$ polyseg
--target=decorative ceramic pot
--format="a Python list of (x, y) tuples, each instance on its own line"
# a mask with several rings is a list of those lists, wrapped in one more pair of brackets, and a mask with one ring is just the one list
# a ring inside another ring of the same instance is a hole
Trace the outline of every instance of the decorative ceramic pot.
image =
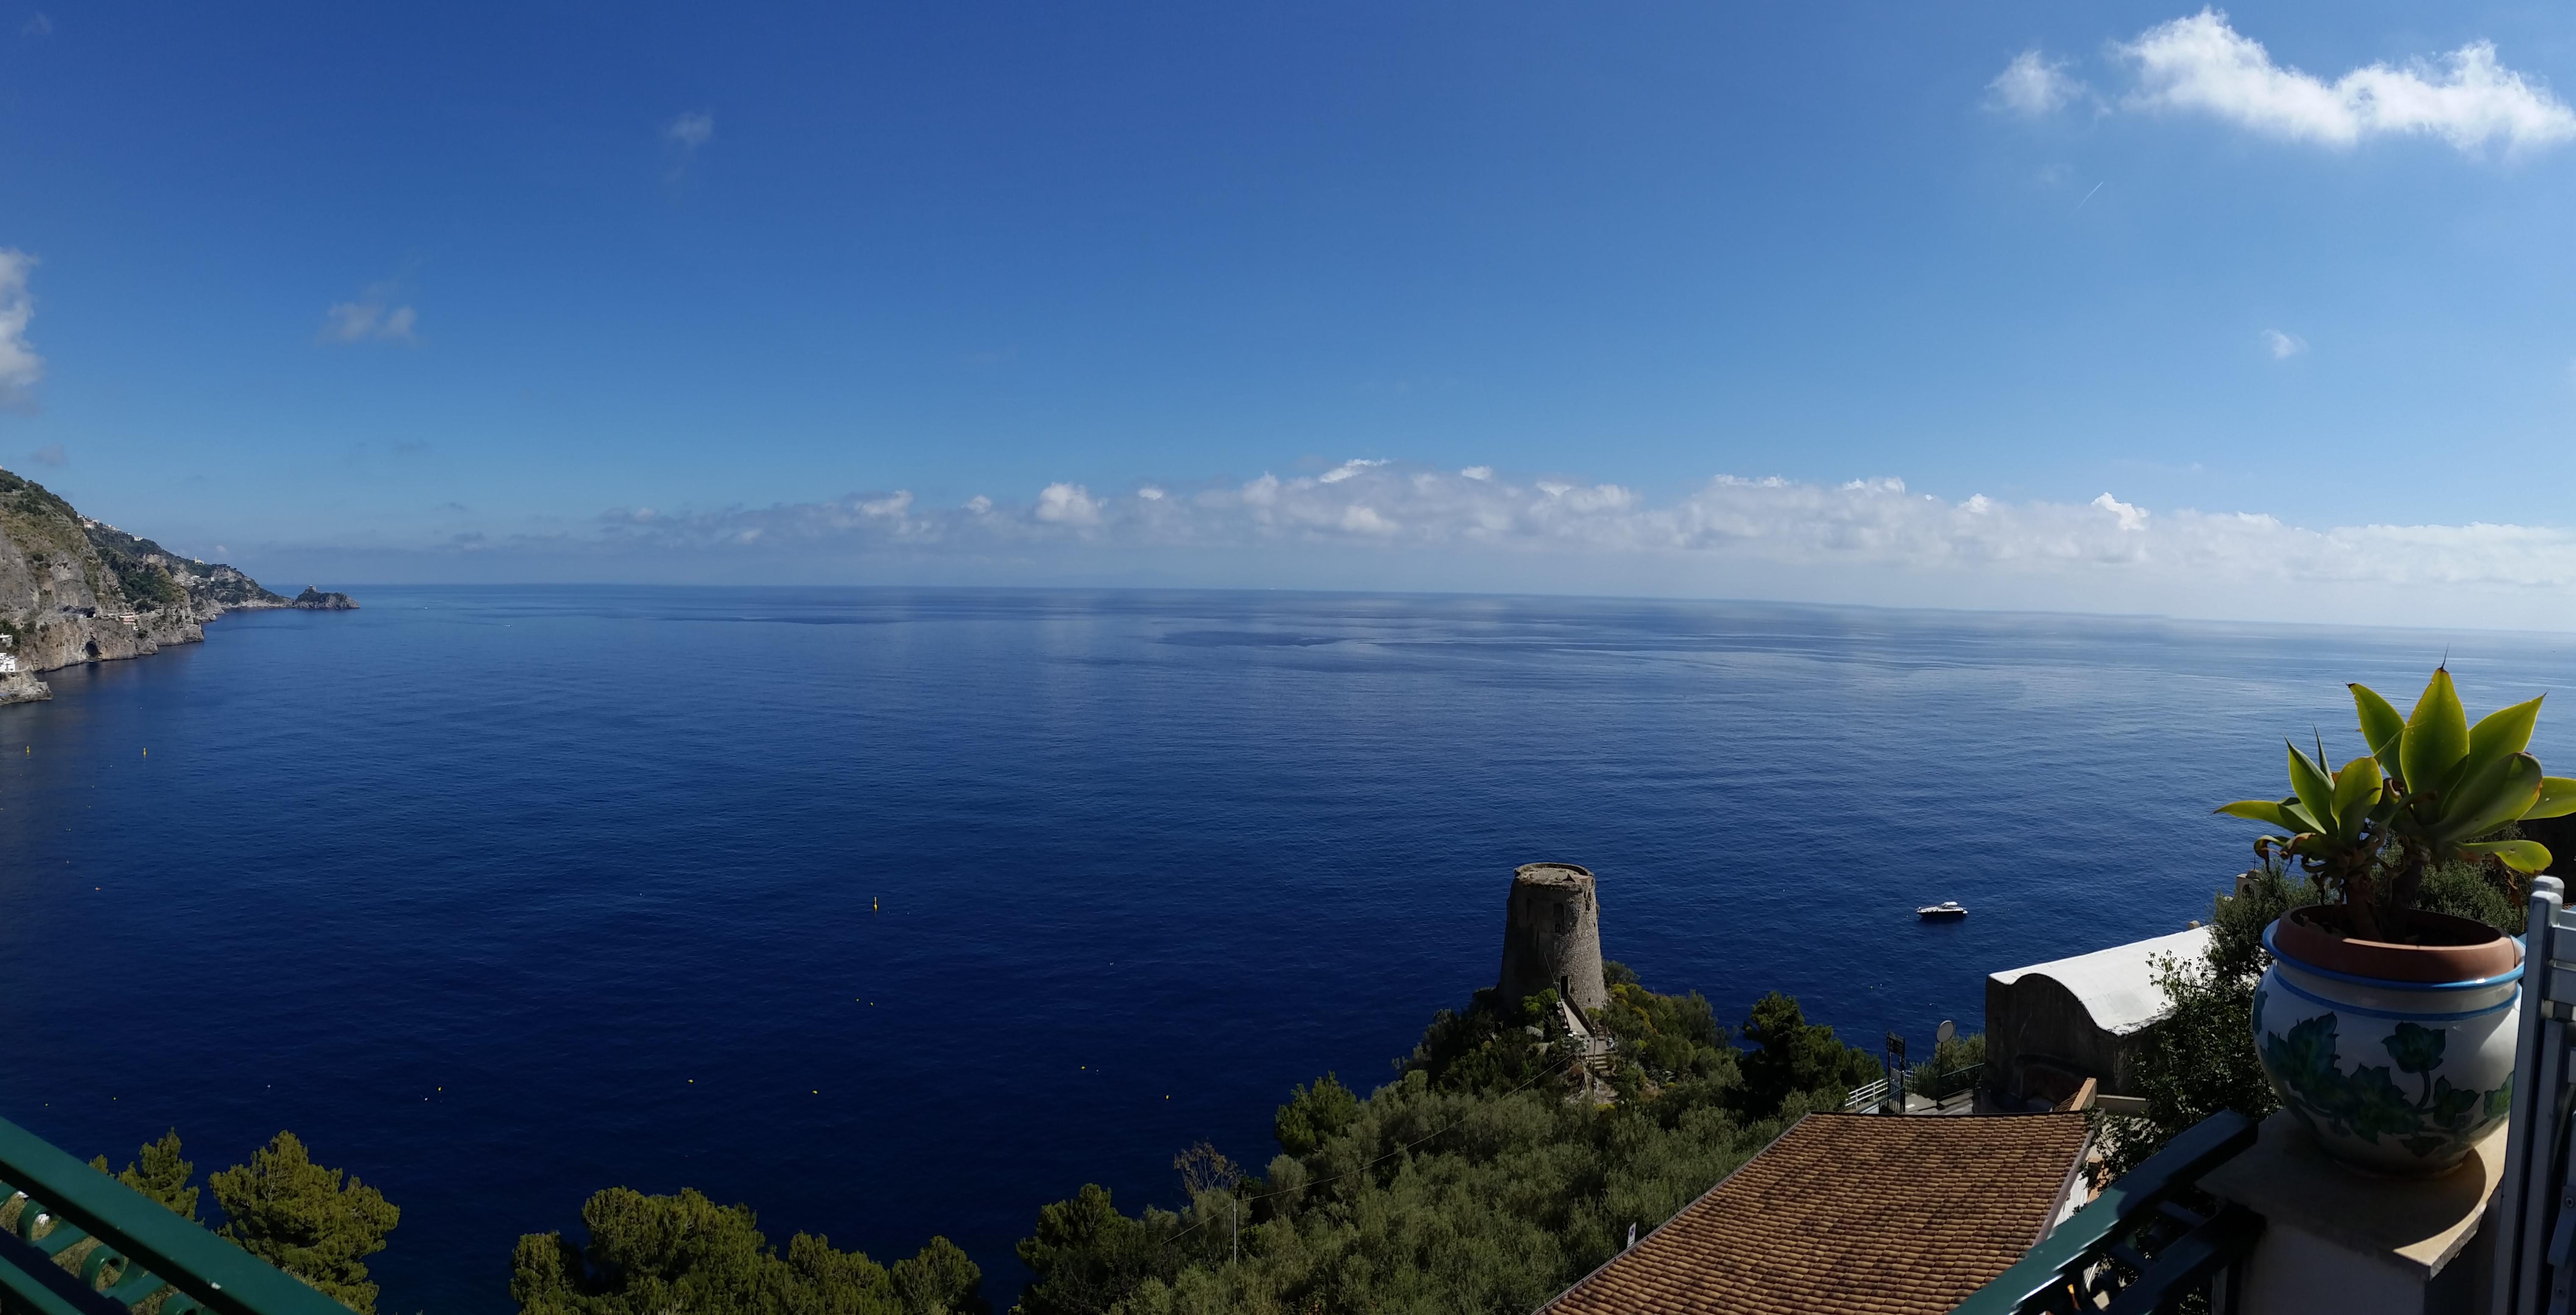
[(2338, 905), (2294, 909), (2265, 930), (2262, 941), (2275, 960), (2259, 983), (2252, 1006), (2252, 1031), (2260, 1061), (2283, 1105), (2314, 1134), (2324, 1150), (2336, 1159), (2385, 1173), (2425, 1176), (2453, 1167), (2509, 1111), (2522, 966), (2521, 943), (2477, 922), (2418, 910), (2410, 914), (2422, 944), (2369, 941), (2345, 934), (2347, 911)]

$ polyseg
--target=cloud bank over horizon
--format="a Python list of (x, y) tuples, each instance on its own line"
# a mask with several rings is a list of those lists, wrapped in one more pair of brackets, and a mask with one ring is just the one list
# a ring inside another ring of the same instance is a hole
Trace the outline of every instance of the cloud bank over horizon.
[[(1202, 484), (1141, 483), (1121, 492), (1052, 482), (1020, 502), (982, 496), (932, 507), (906, 489), (720, 510), (613, 509), (586, 530), (497, 536), (473, 533), (399, 552), (407, 578), (484, 578), (991, 584), (1104, 583), (1761, 597), (1809, 601), (2167, 613), (2208, 617), (2551, 629), (2576, 628), (2576, 530), (2506, 524), (2297, 526), (2265, 513), (2146, 508), (2106, 492), (2087, 502), (1948, 500), (1886, 478), (1827, 484), (1723, 475), (1664, 502), (1616, 484), (1355, 459), (1318, 474)], [(381, 549), (345, 552), (338, 573), (352, 579), (392, 558)], [(274, 549), (303, 561), (329, 560), (331, 548)]]

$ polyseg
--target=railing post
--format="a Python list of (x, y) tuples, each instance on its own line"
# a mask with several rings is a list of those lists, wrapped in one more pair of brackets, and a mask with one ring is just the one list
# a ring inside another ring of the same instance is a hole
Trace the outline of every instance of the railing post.
[[(2190, 1216), (2169, 1214), (2162, 1208), (2216, 1167), (2257, 1142), (2256, 1124), (2238, 1112), (2222, 1110), (2183, 1132), (2041, 1239), (2019, 1261), (1953, 1308), (1952, 1315), (2014, 1315), (2068, 1309), (2059, 1296), (2081, 1288), (2086, 1310), (2124, 1287), (2110, 1261), (2116, 1247), (2139, 1245), (2140, 1229), (2179, 1223)], [(2196, 1281), (2212, 1272), (2203, 1266), (2227, 1267), (2263, 1227), (2262, 1219), (2240, 1208), (2223, 1208), (2169, 1239), (2173, 1250), (2160, 1243), (2148, 1267), (2172, 1260), (2189, 1271), (2139, 1276), (2152, 1289), (2129, 1299), (2133, 1302), (2180, 1294), (2173, 1284)]]
[(2491, 1315), (2509, 1315), (2538, 1310), (2540, 1264), (2545, 1243), (2539, 1232), (2548, 1217), (2556, 1129), (2544, 1110), (2555, 1113), (2559, 1057), (2550, 1053), (2563, 1043), (2564, 1028), (2550, 1018), (2549, 988), (2557, 934), (2556, 917), (2563, 906), (2564, 886), (2557, 878), (2542, 876), (2533, 879), (2528, 905), (2514, 1079), (2505, 1164), (2494, 1198)]

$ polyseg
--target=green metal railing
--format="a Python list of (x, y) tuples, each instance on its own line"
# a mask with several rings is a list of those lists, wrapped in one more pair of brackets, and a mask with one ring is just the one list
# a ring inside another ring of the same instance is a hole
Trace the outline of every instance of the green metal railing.
[(2210, 1200), (2196, 1188), (2201, 1176), (2254, 1144), (2258, 1125), (2241, 1114), (2223, 1111), (2190, 1128), (2074, 1214), (2010, 1268), (1953, 1310), (1952, 1315), (1998, 1315), (2171, 1313), (2194, 1293), (2210, 1294), (2209, 1309), (2223, 1315), (2232, 1307), (2227, 1278), (2263, 1230), (2263, 1218), (2236, 1205)]
[(1908, 1078), (1908, 1094), (1921, 1095), (1937, 1104), (1972, 1091), (1982, 1078), (1984, 1066), (1981, 1062), (1954, 1069), (1936, 1072), (1929, 1064), (1913, 1069)]
[(0, 1315), (127, 1315), (139, 1305), (152, 1306), (154, 1315), (349, 1315), (336, 1301), (12, 1123), (0, 1119)]

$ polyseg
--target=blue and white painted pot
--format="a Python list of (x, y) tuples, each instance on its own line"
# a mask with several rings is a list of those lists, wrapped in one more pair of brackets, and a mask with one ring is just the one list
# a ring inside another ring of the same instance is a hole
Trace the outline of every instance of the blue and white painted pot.
[(2332, 1157), (2376, 1171), (2411, 1176), (2439, 1173), (2458, 1163), (2510, 1110), (2522, 971), (2517, 941), (2510, 969), (2489, 976), (2437, 982), (2400, 981), (2330, 969), (2282, 951), (2275, 923), (2262, 936), (2274, 959), (2256, 988), (2251, 1027), (2259, 1059), (2279, 1099)]

